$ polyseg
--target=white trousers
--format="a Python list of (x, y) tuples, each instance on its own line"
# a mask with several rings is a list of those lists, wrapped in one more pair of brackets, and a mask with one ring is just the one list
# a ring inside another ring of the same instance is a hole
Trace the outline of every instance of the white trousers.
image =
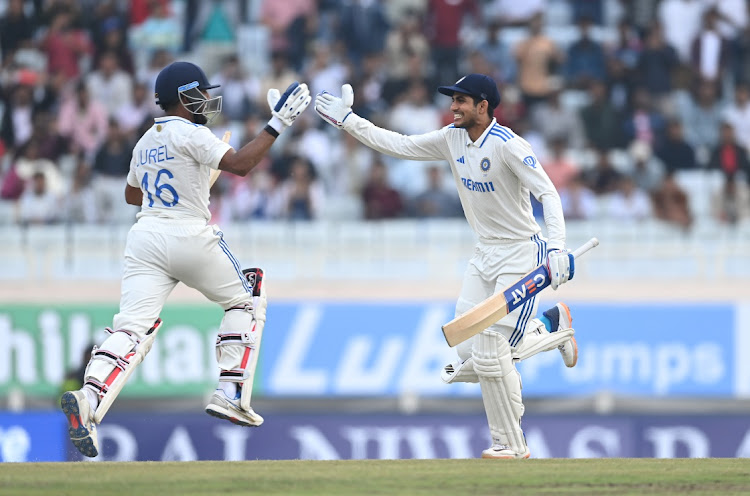
[[(460, 315), (494, 294), (503, 290), (542, 263), (546, 256), (546, 240), (538, 234), (527, 240), (517, 241), (479, 241), (475, 247), (475, 251), (464, 274), (461, 291), (456, 306), (456, 315)], [(501, 334), (507, 339), (511, 347), (515, 348), (520, 342), (527, 327), (535, 328), (542, 324), (535, 318), (538, 308), (538, 302), (536, 296), (487, 329)], [(456, 346), (459, 358), (463, 361), (471, 357), (473, 345), (479, 336), (475, 336)]]
[(174, 220), (142, 218), (131, 228), (127, 238), (121, 290), (120, 311), (113, 318), (113, 330), (125, 329), (142, 338), (159, 315), (167, 298), (179, 281), (201, 292), (205, 297), (225, 309), (251, 301), (252, 297), (241, 267), (223, 239), (223, 233), (215, 226), (207, 226), (203, 220)]

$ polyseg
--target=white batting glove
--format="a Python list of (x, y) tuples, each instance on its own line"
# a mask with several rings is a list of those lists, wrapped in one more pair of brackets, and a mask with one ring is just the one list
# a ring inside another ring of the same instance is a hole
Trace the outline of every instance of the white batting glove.
[(344, 84), (341, 89), (342, 96), (339, 98), (325, 91), (316, 95), (315, 106), (315, 110), (325, 121), (338, 128), (342, 128), (346, 119), (352, 112), (351, 106), (353, 105), (354, 96), (351, 84)]
[(292, 125), (294, 121), (307, 107), (311, 101), (311, 96), (308, 88), (305, 83), (300, 84), (295, 81), (281, 95), (278, 89), (274, 88), (270, 89), (267, 94), (267, 100), (273, 115), (268, 124), (279, 134)]
[(575, 270), (574, 257), (569, 251), (556, 249), (548, 252), (546, 263), (546, 267), (550, 277), (550, 286), (555, 290), (564, 283), (573, 278)]

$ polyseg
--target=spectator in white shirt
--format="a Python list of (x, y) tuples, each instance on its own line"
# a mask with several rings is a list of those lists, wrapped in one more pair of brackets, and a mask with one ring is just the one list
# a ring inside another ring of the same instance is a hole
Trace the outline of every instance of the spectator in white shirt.
[(701, 30), (693, 42), (691, 49), (691, 60), (694, 71), (698, 73), (702, 79), (707, 81), (718, 82), (722, 76), (726, 65), (726, 54), (728, 46), (717, 26), (719, 18), (718, 13), (715, 9), (708, 9), (703, 16), (703, 24)]
[(244, 73), (240, 65), (239, 57), (234, 53), (225, 59), (219, 73), (214, 75), (210, 80), (221, 87), (222, 103), (222, 114), (228, 121), (244, 121), (252, 109), (252, 103), (259, 98), (260, 79), (251, 77)]
[(112, 52), (106, 52), (100, 57), (98, 69), (90, 74), (86, 79), (86, 84), (91, 97), (105, 106), (110, 117), (115, 116), (121, 107), (132, 103), (133, 93), (133, 84), (132, 77), (119, 67), (119, 59), (116, 53)]
[(692, 44), (701, 29), (703, 11), (705, 7), (701, 0), (665, 0), (659, 5), (658, 16), (659, 22), (664, 26), (664, 38), (677, 52), (682, 64), (689, 64)]
[[(426, 133), (442, 127), (441, 115), (438, 109), (428, 99), (428, 92), (426, 84), (420, 80), (413, 80), (399, 102), (392, 108), (388, 121), (391, 129), (405, 135), (417, 135)], [(426, 169), (432, 166), (435, 162), (416, 162), (409, 160), (398, 160), (389, 157), (385, 160), (390, 160), (389, 175), (393, 186), (403, 194), (411, 197), (423, 191), (428, 187)]]
[(722, 35), (726, 39), (730, 39), (734, 37), (748, 26), (748, 6), (746, 0), (703, 0), (704, 3), (716, 9), (719, 15), (719, 29)]
[(633, 178), (629, 176), (622, 176), (619, 183), (619, 188), (608, 196), (606, 217), (613, 219), (624, 221), (642, 221), (649, 218), (652, 212), (651, 200), (647, 194), (637, 186)]
[(145, 84), (139, 82), (134, 85), (133, 90), (133, 97), (131, 102), (125, 104), (119, 108), (115, 119), (119, 125), (122, 132), (128, 135), (132, 138), (139, 138), (139, 128), (146, 123), (152, 125), (151, 119), (161, 114), (154, 111), (152, 95), (153, 92), (148, 90)]
[(746, 150), (750, 151), (750, 86), (746, 83), (740, 83), (735, 87), (734, 102), (725, 109), (724, 116), (724, 121), (728, 123), (734, 128), (739, 144), (743, 146)]
[(24, 192), (19, 201), (19, 222), (25, 225), (34, 224), (50, 224), (59, 220), (60, 208), (58, 195), (56, 195), (47, 188), (46, 177), (43, 172), (39, 171), (33, 174), (30, 186)]
[(597, 213), (598, 203), (595, 193), (585, 185), (582, 177), (579, 173), (569, 181), (567, 188), (559, 191), (564, 216), (566, 220), (588, 220), (596, 217)]
[(96, 207), (97, 203), (96, 195), (91, 183), (90, 165), (80, 156), (75, 170), (70, 191), (66, 194), (63, 200), (63, 209), (66, 222), (73, 223), (95, 223), (100, 220), (99, 209)]

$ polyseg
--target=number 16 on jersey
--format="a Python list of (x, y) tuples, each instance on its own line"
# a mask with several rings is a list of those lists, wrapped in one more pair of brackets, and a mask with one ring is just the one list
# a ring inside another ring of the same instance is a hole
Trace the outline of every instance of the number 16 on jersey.
[(148, 172), (144, 172), (141, 184), (142, 190), (147, 194), (148, 202), (148, 207), (153, 207), (155, 201), (154, 196), (166, 207), (174, 207), (179, 201), (179, 196), (174, 187), (167, 182), (168, 179), (172, 179), (174, 176), (168, 169), (164, 168), (156, 172), (152, 186), (149, 182), (150, 179)]

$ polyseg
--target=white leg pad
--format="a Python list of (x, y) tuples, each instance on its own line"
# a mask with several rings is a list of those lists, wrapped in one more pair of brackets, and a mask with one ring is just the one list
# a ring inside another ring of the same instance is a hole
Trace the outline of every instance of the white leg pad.
[(510, 345), (505, 337), (495, 331), (484, 331), (479, 334), (473, 350), (474, 368), (480, 383), (484, 405), (493, 442), (510, 446), (516, 453), (523, 453), (527, 451), (526, 443), (521, 426), (521, 421), (524, 411), (521, 391), (522, 387), (520, 375), (517, 371), (512, 359)]
[(514, 360), (519, 361), (524, 360), (541, 352), (553, 350), (570, 339), (574, 334), (574, 329), (562, 329), (550, 333), (541, 321), (537, 321), (539, 325), (534, 330), (525, 332), (524, 336), (520, 344), (516, 348), (512, 355)]
[(97, 424), (101, 422), (116, 398), (137, 366), (141, 363), (150, 350), (162, 321), (158, 318), (154, 325), (140, 341), (135, 334), (125, 330), (113, 331), (111, 335), (102, 343), (101, 347), (95, 347), (92, 353), (92, 357), (86, 368), (84, 386), (93, 390), (98, 394), (100, 401), (94, 413), (94, 420)]
[(227, 310), (220, 326), (219, 333), (216, 343), (216, 355), (218, 364), (220, 368), (220, 381), (236, 382), (240, 384), (240, 407), (249, 412), (254, 378), (266, 315), (267, 300), (265, 294), (265, 285), (260, 285), (259, 296), (253, 296), (253, 302), (245, 305)]
[(252, 375), (242, 385), (240, 407), (246, 410), (249, 410), (255, 371), (257, 366), (262, 335), (266, 319), (267, 300), (266, 291), (266, 283), (263, 270), (259, 268), (243, 269), (243, 274), (252, 288), (253, 300), (252, 314), (255, 321), (255, 328), (256, 338), (255, 351), (250, 358), (248, 362), (248, 369), (252, 371)]
[(446, 365), (441, 372), (441, 379), (447, 384), (459, 382), (476, 383), (480, 381), (474, 369), (474, 359), (471, 357), (464, 361), (460, 361)]

